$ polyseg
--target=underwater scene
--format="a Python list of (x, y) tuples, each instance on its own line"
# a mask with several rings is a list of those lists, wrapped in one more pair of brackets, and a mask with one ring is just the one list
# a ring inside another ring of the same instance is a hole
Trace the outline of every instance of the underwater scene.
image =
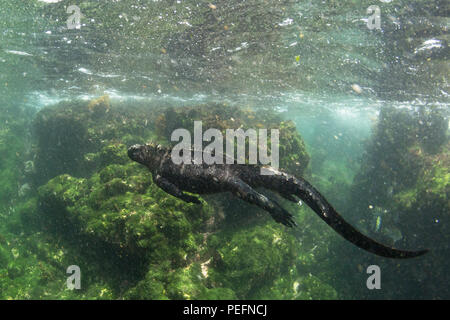
[(450, 2), (435, 0), (113, 0), (0, 0), (0, 300), (74, 300), (255, 300), (450, 299), (450, 142), (449, 138)]

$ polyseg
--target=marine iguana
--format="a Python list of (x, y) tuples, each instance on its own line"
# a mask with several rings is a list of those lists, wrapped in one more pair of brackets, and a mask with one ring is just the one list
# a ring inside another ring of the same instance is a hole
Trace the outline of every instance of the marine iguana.
[(145, 145), (133, 145), (128, 150), (128, 156), (133, 160), (145, 166), (151, 171), (154, 183), (166, 192), (189, 203), (201, 204), (197, 197), (184, 193), (183, 191), (199, 194), (209, 194), (223, 192), (230, 192), (245, 201), (260, 207), (269, 213), (275, 221), (289, 227), (293, 227), (297, 225), (292, 215), (275, 201), (258, 192), (254, 188), (262, 187), (276, 192), (288, 201), (298, 202), (297, 197), (302, 200), (323, 220), (348, 241), (365, 250), (380, 256), (392, 258), (413, 258), (424, 254), (429, 250), (411, 251), (406, 251), (388, 247), (364, 235), (344, 220), (328, 202), (310, 183), (305, 180), (271, 168), (266, 168), (273, 171), (273, 175), (260, 175), (261, 167), (257, 165), (235, 164), (175, 164), (171, 157), (171, 149), (159, 145), (147, 144)]

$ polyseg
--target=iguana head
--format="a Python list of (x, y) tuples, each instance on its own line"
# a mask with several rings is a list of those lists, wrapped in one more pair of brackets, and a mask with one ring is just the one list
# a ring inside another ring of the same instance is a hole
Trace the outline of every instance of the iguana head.
[(128, 148), (128, 155), (130, 159), (146, 166), (150, 169), (156, 168), (160, 164), (163, 148), (159, 145), (154, 144), (150, 142), (149, 144), (141, 145), (136, 144)]

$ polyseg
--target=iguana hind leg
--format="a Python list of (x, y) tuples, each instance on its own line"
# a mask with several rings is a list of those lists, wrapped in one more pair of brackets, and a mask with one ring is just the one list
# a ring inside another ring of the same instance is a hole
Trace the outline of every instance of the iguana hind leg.
[(283, 208), (275, 201), (270, 199), (264, 195), (259, 193), (239, 178), (230, 178), (227, 182), (229, 185), (231, 192), (243, 200), (247, 202), (258, 206), (270, 213), (273, 219), (278, 222), (289, 227), (292, 227), (297, 225), (293, 218), (291, 214)]

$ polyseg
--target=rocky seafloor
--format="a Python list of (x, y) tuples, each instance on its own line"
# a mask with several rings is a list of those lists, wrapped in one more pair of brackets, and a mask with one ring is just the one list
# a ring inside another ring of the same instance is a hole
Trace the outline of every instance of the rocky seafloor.
[[(282, 120), (274, 114), (264, 114), (225, 105), (207, 105), (181, 109), (163, 108), (156, 110), (111, 104), (108, 97), (104, 96), (91, 101), (71, 101), (43, 109), (36, 114), (33, 121), (33, 142), (27, 153), (20, 157), (23, 164), (20, 176), (22, 184), (19, 199), (14, 205), (14, 212), (9, 214), (1, 244), (0, 267), (0, 291), (4, 299), (86, 298), (91, 299), (228, 299), (259, 298), (288, 299), (337, 298), (337, 292), (314, 272), (314, 254), (307, 254), (293, 232), (276, 223), (264, 212), (239, 200), (230, 202), (231, 195), (209, 196), (201, 205), (189, 204), (169, 195), (153, 184), (150, 171), (128, 159), (126, 152), (128, 145), (150, 141), (169, 143), (167, 134), (175, 127), (192, 128), (193, 120), (202, 120), (205, 128), (280, 128), (280, 167), (299, 175), (305, 170), (309, 160), (303, 141), (292, 122)], [(66, 267), (77, 264), (82, 272), (82, 288), (71, 292), (66, 286)], [(306, 210), (291, 205), (300, 221)]]

